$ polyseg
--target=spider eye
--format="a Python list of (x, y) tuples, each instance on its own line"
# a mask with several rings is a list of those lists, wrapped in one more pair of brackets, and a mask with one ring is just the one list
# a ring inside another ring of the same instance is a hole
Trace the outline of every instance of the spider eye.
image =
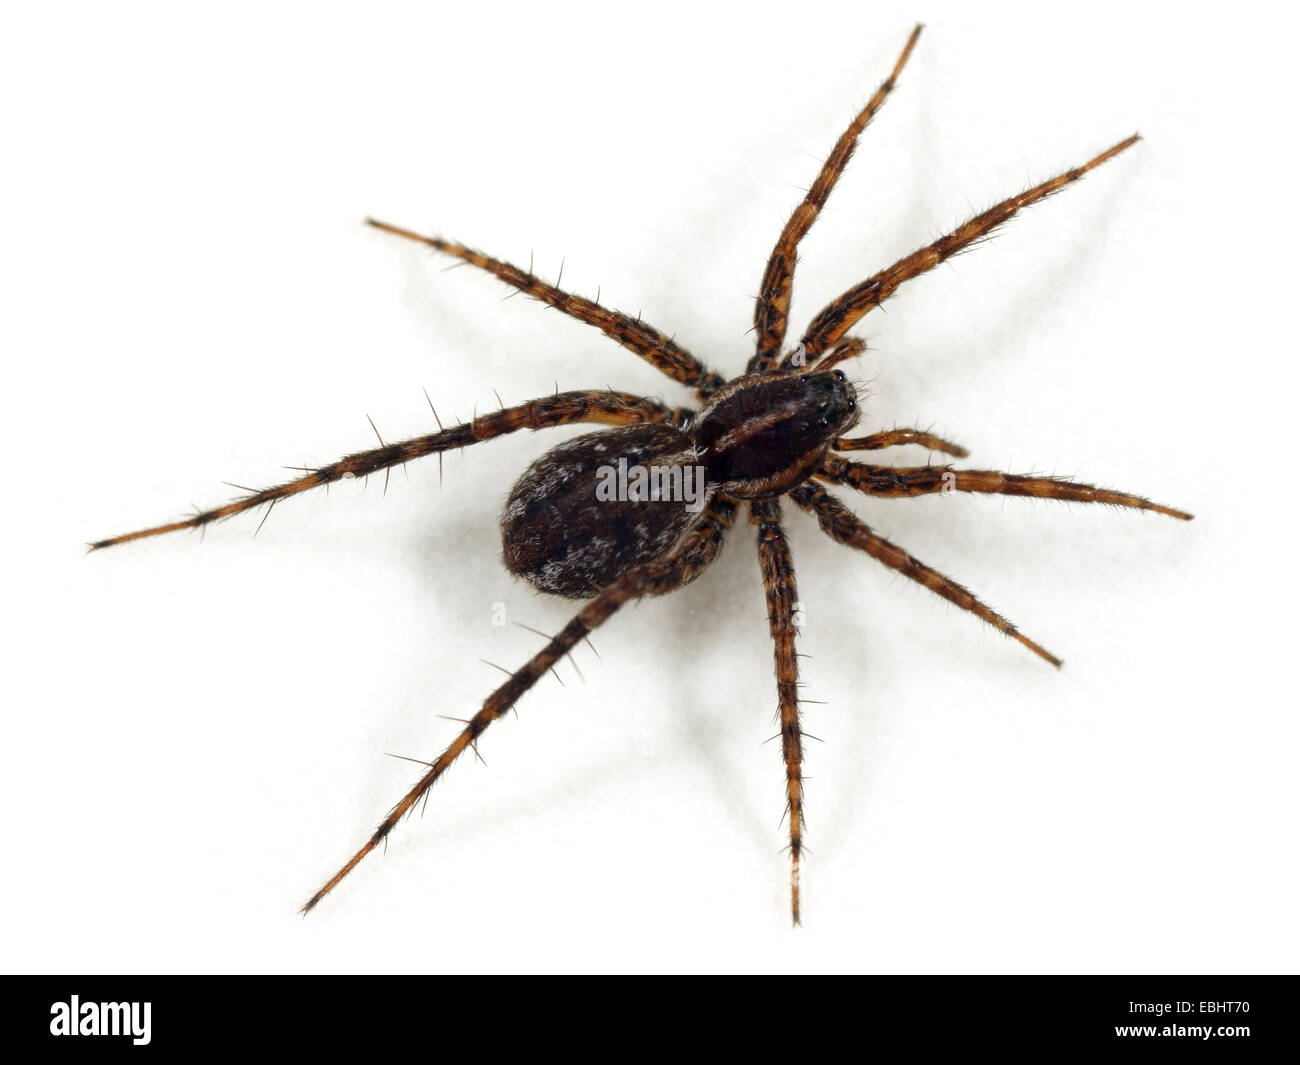
[(856, 401), (855, 397), (851, 396), (847, 399), (847, 405), (850, 410), (856, 409)]
[(838, 380), (843, 381), (847, 380), (846, 374), (841, 370), (837, 369), (833, 371), (833, 374)]

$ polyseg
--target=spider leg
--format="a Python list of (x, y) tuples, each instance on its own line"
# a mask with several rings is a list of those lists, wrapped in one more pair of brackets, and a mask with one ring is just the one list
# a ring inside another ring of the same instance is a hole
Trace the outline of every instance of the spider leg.
[(785, 336), (799, 243), (811, 228), (854, 152), (860, 135), (880, 108), (893, 88), (916, 43), (922, 28), (919, 24), (911, 33), (892, 71), (839, 138), (813, 184), (782, 230), (764, 271), (754, 312), (754, 326), (757, 337), (755, 354), (750, 358), (747, 373), (764, 372), (775, 366)]
[(387, 815), (366, 842), (301, 908), (304, 914), (313, 909), (368, 854), (386, 839), (392, 828), (424, 798), (430, 788), (465, 751), (471, 748), (490, 724), (505, 714), (533, 685), (624, 604), (642, 597), (668, 594), (693, 580), (718, 556), (736, 507), (729, 499), (715, 496), (672, 554), (629, 571), (587, 603), (582, 610), (533, 657), (494, 691), (449, 746), (429, 766), (428, 770)]
[[(839, 341), (830, 352), (817, 361), (816, 370), (826, 371), (843, 362), (863, 354), (867, 349), (866, 341), (856, 338), (846, 338)], [(813, 368), (802, 345), (799, 345), (784, 357), (781, 364), (782, 369), (798, 369), (803, 373)]]
[(703, 365), (695, 356), (679, 346), (670, 338), (637, 318), (607, 309), (596, 302), (567, 292), (545, 282), (532, 273), (455, 242), (434, 236), (428, 236), (370, 218), (365, 221), (377, 229), (423, 244), (487, 271), (505, 283), (578, 320), (594, 326), (626, 348), (639, 355), (673, 380), (696, 390), (702, 400), (725, 382), (723, 378)]
[(914, 444), (959, 457), (965, 457), (969, 454), (966, 448), (926, 431), (915, 429), (896, 429), (880, 432), (863, 437), (839, 438), (833, 445), (836, 451), (879, 450), (909, 444)]
[(781, 513), (778, 499), (750, 502), (750, 522), (757, 527), (757, 546), (765, 590), (770, 632), (773, 640), (783, 758), (786, 772), (786, 806), (789, 822), (791, 866), (790, 891), (793, 924), (800, 925), (800, 865), (803, 847), (802, 735), (799, 717), (798, 670), (795, 646), (797, 589), (791, 553), (780, 523)]
[(986, 606), (961, 585), (920, 562), (903, 549), (876, 534), (844, 505), (821, 486), (812, 482), (806, 482), (789, 493), (795, 503), (816, 518), (823, 532), (840, 543), (860, 550), (959, 607), (974, 614), (1000, 631), (1016, 640), (1051, 664), (1058, 667), (1062, 664), (1060, 659), (1024, 635), (1011, 623)]
[(1192, 520), (1192, 514), (1152, 502), (1142, 497), (1063, 479), (1016, 475), (993, 471), (955, 469), (950, 466), (888, 467), (854, 463), (833, 454), (827, 457), (816, 476), (830, 483), (843, 484), (872, 496), (899, 498), (951, 491), (1022, 496), (1078, 502), (1095, 502), (1155, 512), (1183, 520)]
[(1084, 164), (997, 204), (959, 226), (951, 233), (905, 257), (886, 269), (865, 280), (827, 305), (811, 322), (802, 340), (802, 348), (810, 365), (870, 310), (884, 301), (904, 282), (926, 272), (989, 234), (1021, 210), (1056, 192), (1135, 144), (1139, 138), (1135, 133)]
[(352, 476), (365, 476), (427, 455), (464, 447), (526, 428), (535, 429), (580, 422), (594, 422), (617, 425), (647, 422), (671, 422), (678, 425), (693, 412), (669, 408), (655, 400), (627, 393), (598, 390), (585, 390), (560, 393), (494, 412), (436, 433), (349, 455), (329, 465), (307, 471), (303, 477), (250, 493), (228, 504), (194, 514), (190, 518), (97, 541), (89, 545), (91, 551), (174, 531), (203, 527), (212, 522)]

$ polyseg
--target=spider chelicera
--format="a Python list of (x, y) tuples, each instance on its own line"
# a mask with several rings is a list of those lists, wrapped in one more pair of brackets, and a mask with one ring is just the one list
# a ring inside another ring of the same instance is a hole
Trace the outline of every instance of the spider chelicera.
[[(1134, 134), (1086, 162), (983, 211), (947, 234), (849, 289), (816, 315), (798, 343), (786, 348), (787, 321), (798, 249), (852, 155), (859, 136), (890, 94), (922, 30), (914, 28), (892, 71), (841, 135), (813, 184), (783, 229), (764, 271), (754, 313), (756, 348), (743, 374), (728, 381), (656, 329), (460, 244), (368, 219), (369, 224), (481, 268), (507, 284), (605, 333), (699, 396), (700, 409), (671, 408), (653, 399), (604, 389), (564, 392), (520, 404), (429, 435), (360, 452), (184, 520), (95, 542), (92, 550), (210, 523), (347, 477), (364, 476), (420, 458), (526, 429), (586, 422), (614, 426), (561, 443), (525, 471), (509, 497), (501, 525), (506, 566), (542, 591), (587, 601), (566, 626), (494, 692), (358, 850), (302, 907), (309, 912), (426, 797), (431, 786), (546, 673), (625, 604), (641, 597), (669, 594), (693, 580), (716, 558), (742, 504), (755, 530), (774, 652), (790, 845), (792, 918), (800, 921), (799, 871), (803, 853), (802, 744), (798, 690), (795, 572), (782, 523), (782, 497), (813, 516), (826, 535), (873, 558), (992, 625), (1056, 667), (1060, 661), (961, 586), (873, 532), (824, 486), (841, 485), (874, 497), (907, 497), (954, 490), (1119, 505), (1188, 520), (1192, 515), (1132, 495), (1065, 480), (935, 465), (896, 467), (853, 462), (844, 453), (916, 444), (960, 459), (968, 452), (952, 442), (913, 428), (847, 437), (860, 418), (854, 389), (837, 365), (864, 352), (865, 343), (845, 334), (902, 284), (985, 238), (1020, 210), (1060, 190), (1138, 142)], [(607, 483), (617, 469), (620, 489)]]

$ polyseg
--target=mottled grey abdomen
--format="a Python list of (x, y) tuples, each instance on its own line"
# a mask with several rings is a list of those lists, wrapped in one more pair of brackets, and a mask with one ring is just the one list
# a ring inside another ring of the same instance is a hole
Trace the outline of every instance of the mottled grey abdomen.
[(574, 598), (590, 598), (635, 566), (663, 556), (673, 548), (698, 516), (702, 502), (679, 498), (610, 498), (610, 471), (624, 470), (681, 467), (675, 483), (690, 485), (685, 494), (693, 494), (697, 478), (691, 478), (697, 462), (689, 437), (671, 426), (652, 422), (589, 433), (558, 445), (530, 466), (517, 481), (509, 496), (501, 522), (505, 566), (542, 591)]

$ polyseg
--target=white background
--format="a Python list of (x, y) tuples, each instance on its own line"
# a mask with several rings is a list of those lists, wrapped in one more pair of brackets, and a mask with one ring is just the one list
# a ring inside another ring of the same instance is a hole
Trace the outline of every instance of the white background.
[[(6, 576), (0, 798), (4, 821), (3, 967), (19, 971), (761, 970), (1238, 972), (1296, 970), (1293, 412), (1296, 394), (1291, 26), (1240, 3), (1212, 23), (1159, 6), (962, 5), (911, 4), (471, 5), (53, 5), (8, 11), (0, 37), (5, 149), (2, 255)], [(625, 610), (567, 665), (481, 741), (486, 765), (459, 765), (410, 821), (306, 921), (295, 909), (354, 849), (417, 773), (384, 752), (431, 758), (500, 678), (541, 644), (528, 630), (490, 624), (498, 601), (511, 619), (552, 632), (574, 604), (535, 596), (501, 569), (495, 521), (514, 476), (570, 429), (487, 444), (410, 470), (282, 504), (254, 540), (258, 516), (86, 557), (82, 543), (226, 500), (222, 479), (257, 486), (372, 443), (431, 431), (424, 386), (445, 420), (560, 389), (609, 385), (685, 403), (688, 394), (594, 331), (359, 224), (367, 213), (448, 234), (537, 269), (658, 325), (720, 370), (735, 374), (748, 356), (751, 297), (776, 234), (850, 115), (888, 71), (915, 18), (928, 23), (913, 60), (804, 247), (793, 310), (796, 328), (841, 290), (988, 204), (1140, 130), (1142, 145), (1019, 219), (988, 245), (917, 281), (864, 323), (867, 426), (929, 425), (968, 444), (973, 467), (1052, 472), (1141, 492), (1196, 512), (1193, 524), (1117, 510), (977, 496), (852, 503), (878, 530), (964, 583), (1067, 661), (1059, 674), (986, 626), (788, 516), (800, 582), (810, 732), (805, 928), (788, 928), (780, 766), (768, 637), (750, 530), (742, 523), (716, 567), (682, 594)]]

